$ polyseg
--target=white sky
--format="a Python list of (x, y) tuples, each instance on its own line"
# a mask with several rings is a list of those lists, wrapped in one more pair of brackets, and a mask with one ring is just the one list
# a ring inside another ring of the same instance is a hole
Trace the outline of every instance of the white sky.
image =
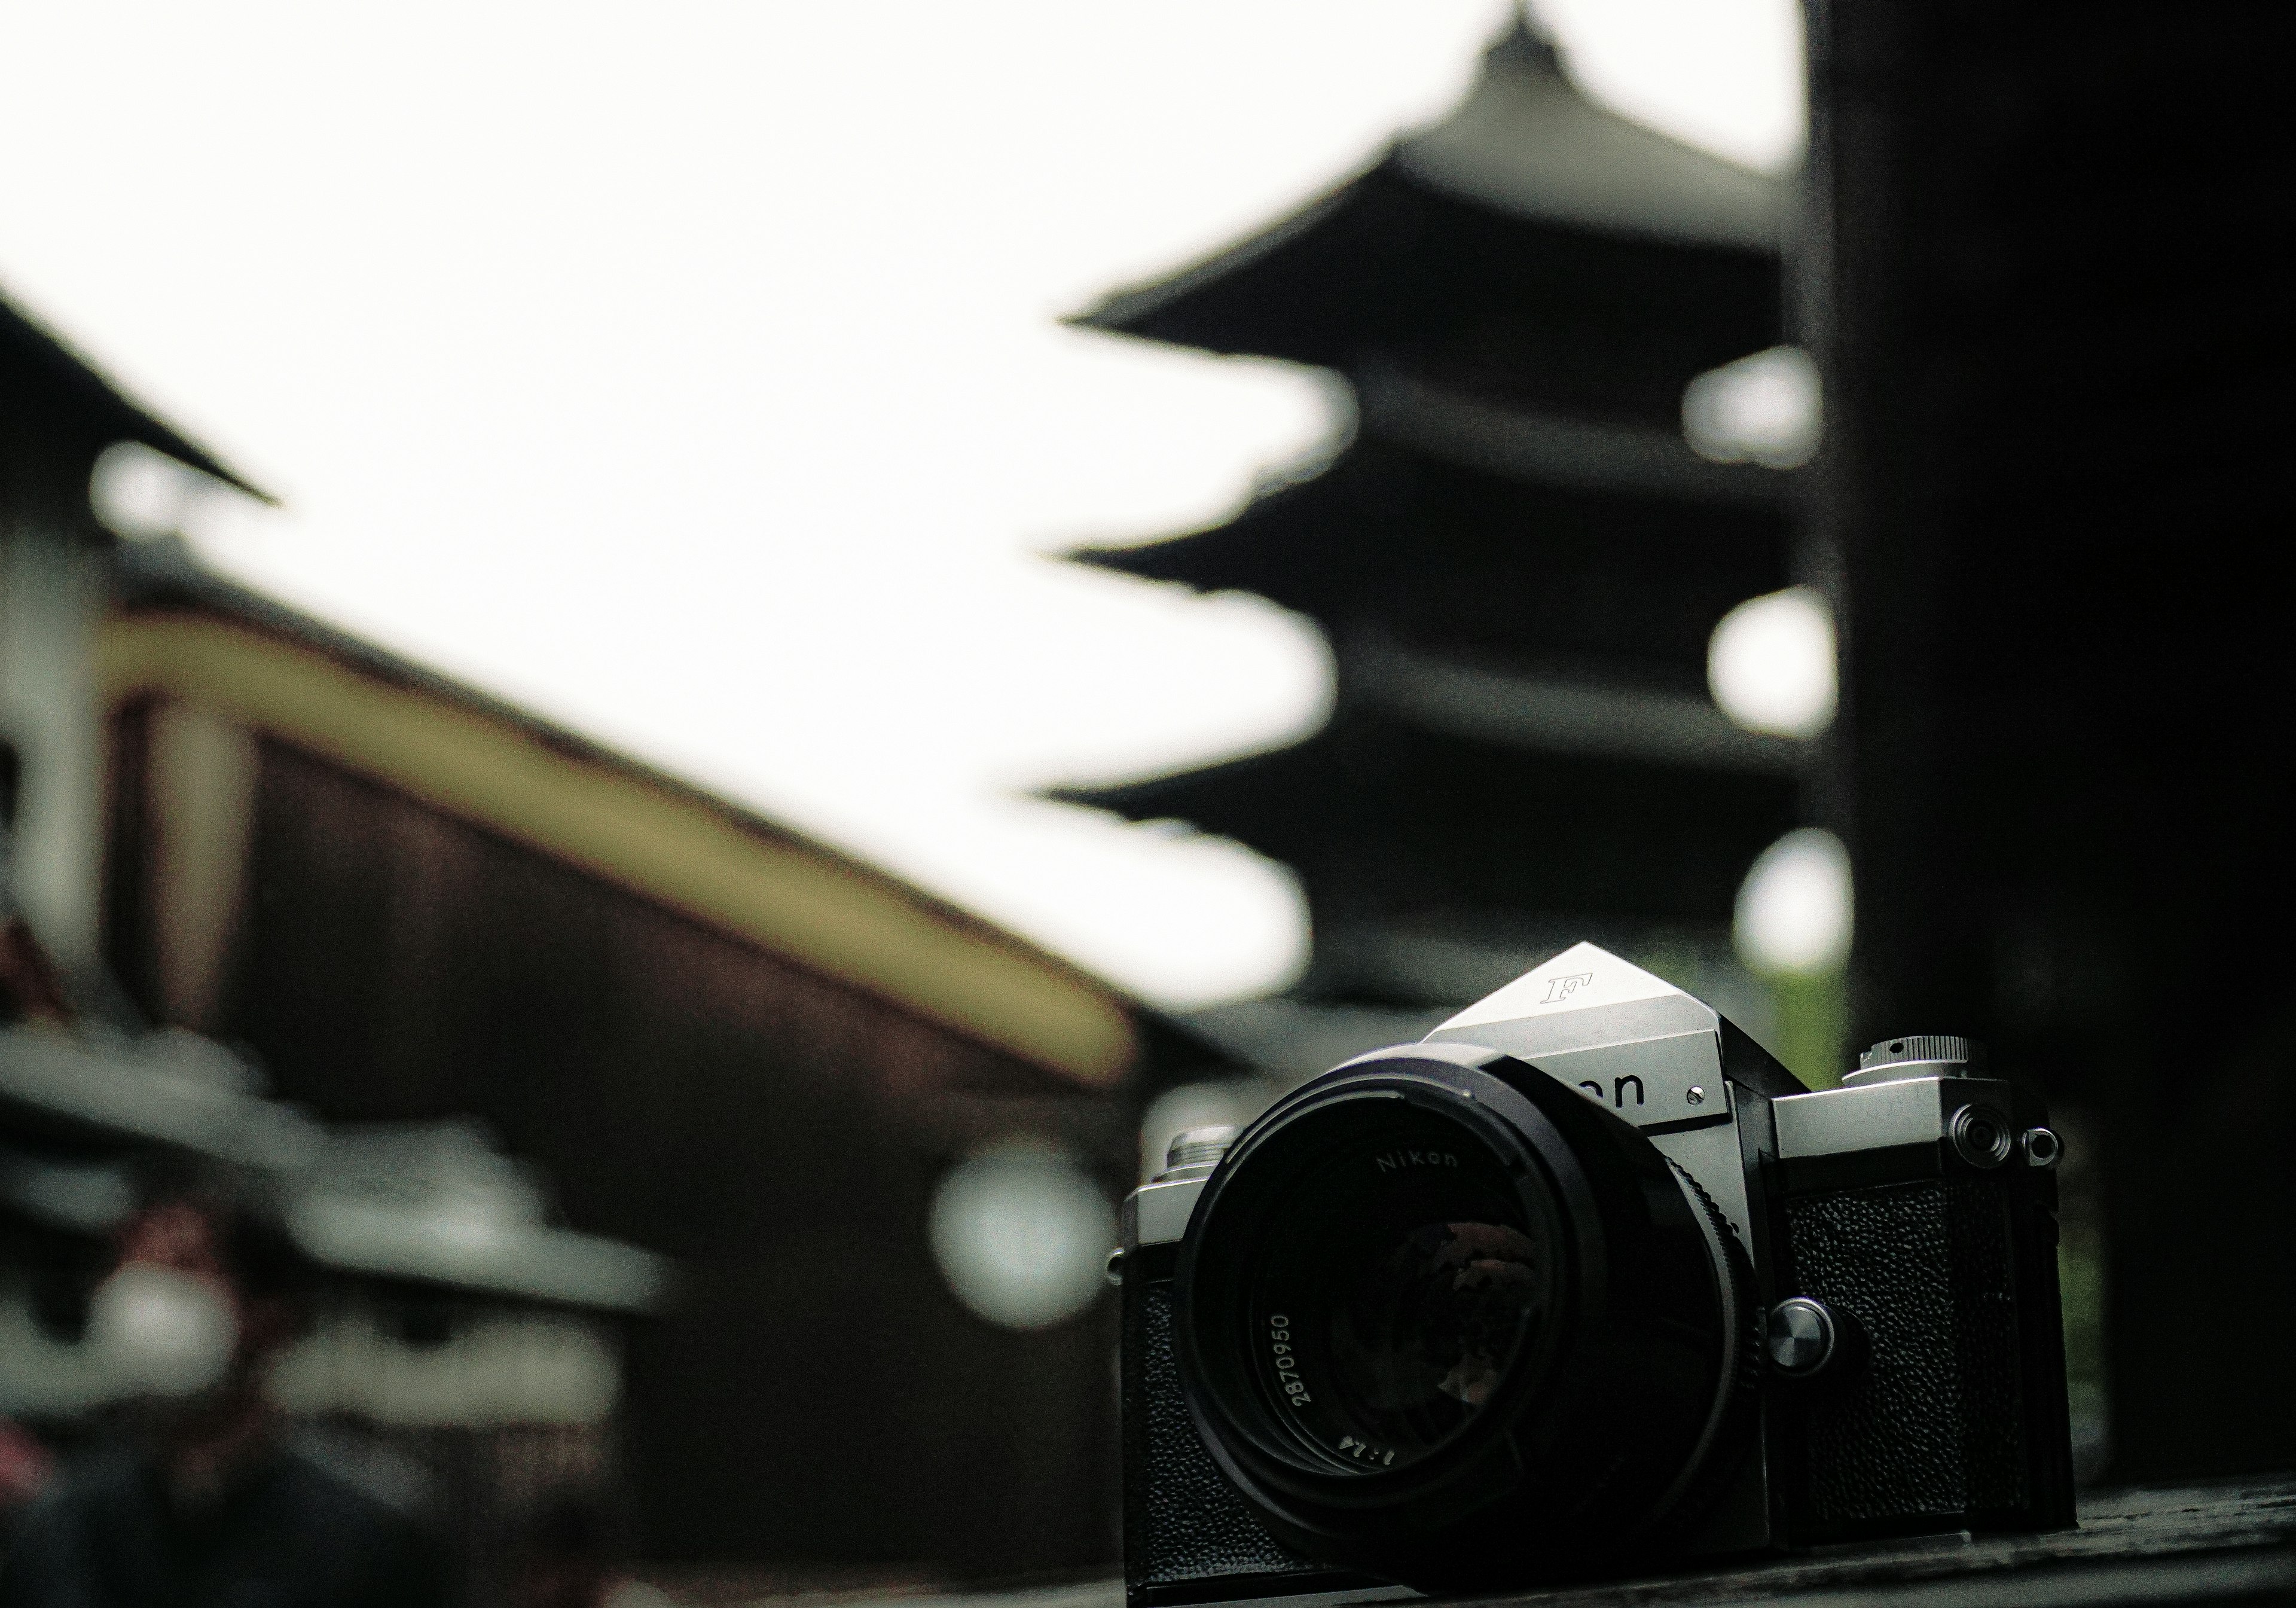
[[(1247, 599), (1198, 599), (1037, 557), (1083, 540), (1142, 538), (1215, 520), (1242, 499), (1254, 469), (1310, 447), (1330, 427), (1322, 393), (1296, 370), (1160, 351), (1058, 328), (1056, 316), (1252, 229), (1350, 170), (1398, 125), (1438, 115), (1465, 86), (1500, 0), (986, 0), (986, 4), (314, 4), (310, 2), (0, 4), (0, 286), (102, 363), (131, 391), (286, 500), (278, 516), (213, 509), (192, 529), (210, 562), (293, 603), (882, 864), (1163, 1003), (1194, 1005), (1279, 985), (1304, 956), (1301, 905), (1286, 874), (1232, 845), (1136, 827), (1017, 796), (1039, 783), (1140, 775), (1283, 742), (1314, 727), (1328, 699), (1328, 661), (1311, 628)], [(1801, 135), (1799, 27), (1792, 0), (1553, 0), (1541, 6), (1588, 89), (1629, 113), (1751, 164), (1790, 166)]]

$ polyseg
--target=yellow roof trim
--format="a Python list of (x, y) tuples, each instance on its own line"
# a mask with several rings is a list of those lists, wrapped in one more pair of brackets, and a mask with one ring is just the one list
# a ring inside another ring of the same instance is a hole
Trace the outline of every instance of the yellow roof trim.
[(561, 749), (513, 720), (368, 676), (311, 648), (195, 614), (119, 617), (103, 626), (96, 648), (98, 682), (110, 705), (158, 694), (209, 710), (330, 760), (953, 1029), (1090, 1085), (1105, 1086), (1125, 1075), (1136, 1054), (1136, 1025), (1120, 997), (1057, 961), (932, 904), (894, 881), (815, 846), (776, 840), (674, 786)]

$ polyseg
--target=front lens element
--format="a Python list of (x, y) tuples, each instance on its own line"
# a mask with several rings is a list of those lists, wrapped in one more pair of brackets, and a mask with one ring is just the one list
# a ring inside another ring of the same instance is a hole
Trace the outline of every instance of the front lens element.
[(1488, 1401), (1526, 1327), (1535, 1318), (1542, 1292), (1539, 1251), (1525, 1234), (1507, 1226), (1479, 1222), (1432, 1222), (1414, 1229), (1365, 1274), (1334, 1316), (1334, 1356), (1349, 1393), (1387, 1413), (1417, 1415), (1444, 1409), (1444, 1399), (1476, 1409)]
[(1374, 1472), (1408, 1465), (1453, 1439), (1492, 1402), (1511, 1372), (1533, 1352), (1554, 1313), (1562, 1284), (1553, 1218), (1522, 1180), (1464, 1126), (1400, 1103), (1378, 1102), (1373, 1108), (1334, 1111), (1318, 1123), (1312, 1155), (1277, 1193), (1242, 1268), (1250, 1333), (1244, 1338), (1261, 1395), (1292, 1439), (1323, 1464)]

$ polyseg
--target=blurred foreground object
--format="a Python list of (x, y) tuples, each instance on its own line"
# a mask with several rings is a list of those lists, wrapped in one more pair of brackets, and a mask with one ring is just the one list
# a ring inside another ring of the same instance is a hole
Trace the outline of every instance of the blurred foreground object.
[[(632, 1248), (548, 1227), (541, 1183), (467, 1124), (324, 1134), (305, 1116), (262, 1099), (251, 1068), (179, 1029), (137, 1040), (0, 1030), (0, 1408), (71, 1443), (146, 1399), (195, 1396), (214, 1387), (242, 1324), (218, 1325), (180, 1270), (133, 1252), (152, 1190), (228, 1188), (231, 1211), (260, 1220), (293, 1274), (294, 1333), (273, 1334), (240, 1383), (299, 1427), (295, 1454), (444, 1528), (462, 1589), (490, 1601), (501, 1571), (494, 1550), (505, 1516), (570, 1487), (611, 1486), (619, 1478), (622, 1319), (659, 1306), (667, 1280), (660, 1260)], [(130, 1265), (108, 1272), (113, 1242), (124, 1235)]]
[(117, 1245), (160, 1177), (201, 1170), (237, 1190), (268, 1197), (275, 1183), (308, 1163), (318, 1144), (316, 1126), (299, 1113), (259, 1099), (252, 1071), (220, 1047), (178, 1031), (130, 1037), (94, 1026), (69, 1031), (0, 1027), (0, 1411), (77, 1439), (95, 1415), (181, 1374), (188, 1389), (202, 1383), (196, 1314), (175, 1309), (164, 1287), (140, 1292), (111, 1276)]
[[(1794, 579), (1794, 474), (1817, 428), (1807, 357), (1784, 349), (1780, 255), (1789, 187), (1628, 122), (1583, 98), (1546, 41), (1521, 21), (1490, 48), (1480, 81), (1447, 120), (1400, 138), (1365, 172), (1258, 236), (1159, 283), (1119, 293), (1076, 322), (1099, 331), (1330, 369), (1352, 398), (1357, 427), (1329, 460), (1277, 476), (1227, 525), (1143, 546), (1080, 550), (1076, 561), (1203, 591), (1250, 590), (1312, 617), (1332, 638), (1339, 693), (1328, 727), (1298, 746), (1176, 775), (1058, 793), (1140, 820), (1174, 817), (1239, 840), (1296, 868), (1311, 901), (1315, 948), (1308, 978), (1270, 1015), (1293, 1032), (1304, 1010), (1365, 1017), (1363, 1047), (1409, 1035), (1418, 1013), (1461, 1004), (1589, 932), (1762, 1024), (1767, 1005), (1734, 957), (1728, 931), (1741, 881), (1765, 847), (1794, 827), (1812, 724), (1751, 730), (1716, 706), (1706, 686), (1710, 638), (1734, 607)], [(1265, 1038), (1234, 1009), (1207, 1014), (1207, 1029)]]
[(328, 1449), (366, 1471), (421, 1471), (429, 1506), (449, 1534), (464, 1590), (481, 1602), (508, 1594), (517, 1563), (503, 1555), (503, 1538), (526, 1512), (573, 1500), (572, 1493), (616, 1490), (623, 1479), (623, 1360), (630, 1318), (661, 1309), (670, 1291), (662, 1259), (627, 1245), (550, 1226), (546, 1194), (537, 1171), (502, 1154), (473, 1123), (373, 1125), (336, 1130), (283, 1192), (282, 1218), (295, 1248), (322, 1271), (308, 1328), (271, 1372), (272, 1396), (303, 1422), (337, 1428)]
[[(113, 1432), (77, 1450), (16, 1518), (0, 1550), (0, 1604), (11, 1608), (242, 1600), (250, 1588), (307, 1604), (421, 1608), (447, 1602), (444, 1569), (415, 1515), (313, 1459), (295, 1445), (266, 1386), (271, 1366), (308, 1320), (308, 1271), (277, 1220), (271, 1170), (239, 1161), (258, 1124), (218, 1121), (224, 1104), (258, 1105), (242, 1092), (162, 1070), (94, 1049), (61, 1086), (17, 1030), (0, 1030), (0, 1133), (8, 1142), (7, 1236), (0, 1245), (0, 1286), (30, 1293), (30, 1317), (0, 1361), (0, 1403), (68, 1436), (92, 1408), (102, 1407)], [(26, 1227), (70, 1240), (103, 1235), (101, 1252), (45, 1258)], [(172, 1101), (162, 1085), (184, 1083)]]
[(2111, 1379), (2114, 1477), (2148, 1480), (2296, 1467), (2296, 1236), (2287, 1135), (2296, 1121), (2295, 768), (2287, 757), (2296, 669), (2286, 647), (2296, 593), (2287, 456), (2296, 313), (2286, 292), (2284, 241), (2295, 230), (2280, 51), (2267, 10), (1929, 6), (1903, 0), (1813, 4), (1812, 229), (1805, 292), (1827, 396), (1816, 529), (1844, 650), (1841, 714), (1824, 783), (1827, 821), (1849, 847), (1857, 888), (1854, 1013), (1859, 1038), (1950, 1018), (2042, 1083), (2054, 1110), (2084, 1112), (2103, 1169), (2103, 1370)]

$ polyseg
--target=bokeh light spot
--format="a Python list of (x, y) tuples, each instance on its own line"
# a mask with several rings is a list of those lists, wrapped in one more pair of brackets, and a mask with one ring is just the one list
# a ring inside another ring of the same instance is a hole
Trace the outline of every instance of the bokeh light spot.
[(1014, 1329), (1039, 1329), (1075, 1316), (1090, 1305), (1104, 1288), (1101, 1272), (1117, 1235), (1114, 1215), (1103, 1193), (1069, 1153), (1047, 1144), (1017, 1143), (986, 1151), (957, 1164), (942, 1180), (931, 1207), (931, 1239), (937, 1261), (952, 1291), (967, 1308), (989, 1322)]

